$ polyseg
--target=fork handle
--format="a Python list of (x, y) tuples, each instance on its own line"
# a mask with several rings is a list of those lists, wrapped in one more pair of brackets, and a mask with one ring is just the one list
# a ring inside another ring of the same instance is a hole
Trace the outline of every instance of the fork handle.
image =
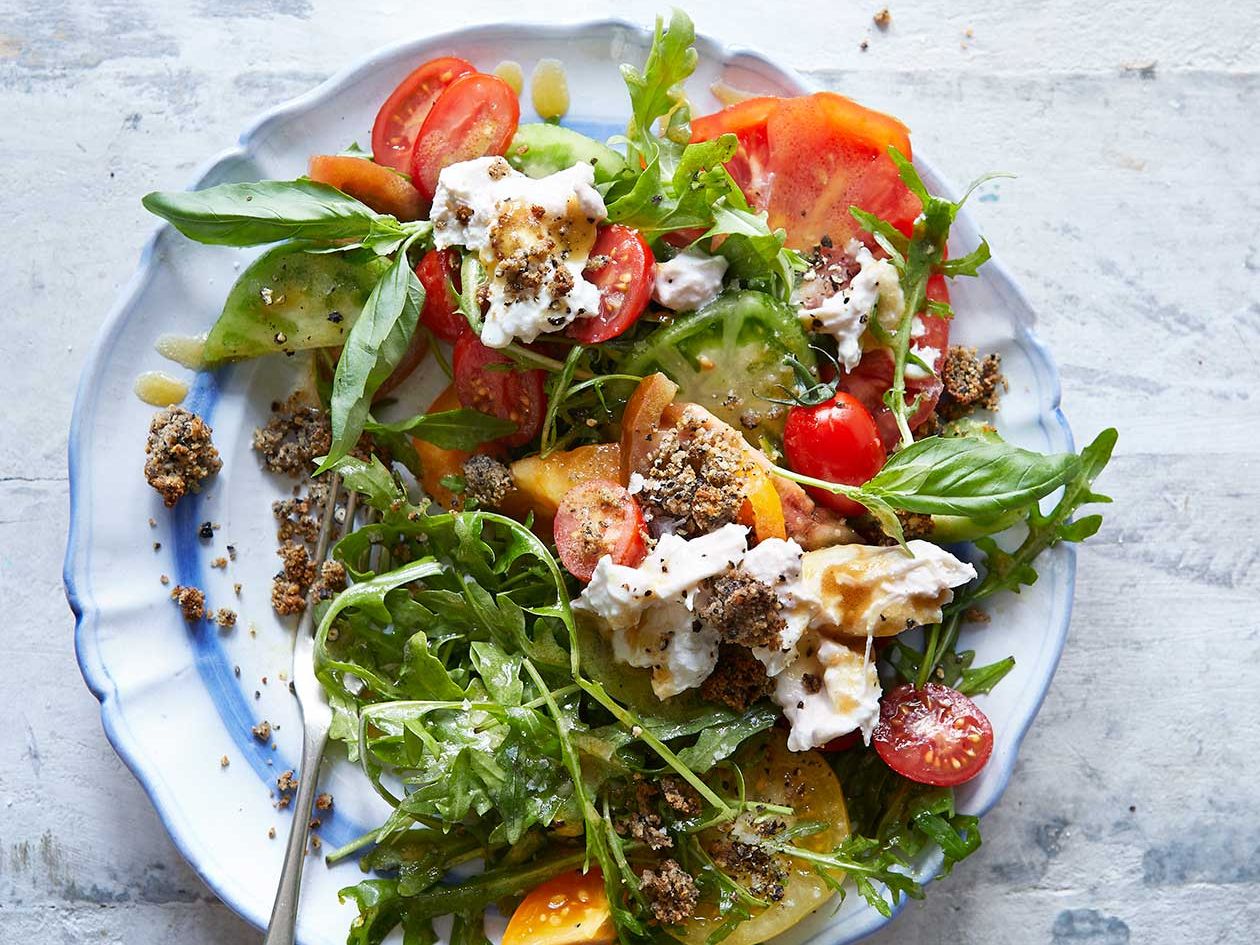
[(304, 737), (298, 791), (292, 807), (293, 817), (280, 879), (264, 945), (294, 945), (296, 937), (296, 921), (300, 895), (300, 888), (320, 764), (328, 739), (327, 726), (306, 726)]

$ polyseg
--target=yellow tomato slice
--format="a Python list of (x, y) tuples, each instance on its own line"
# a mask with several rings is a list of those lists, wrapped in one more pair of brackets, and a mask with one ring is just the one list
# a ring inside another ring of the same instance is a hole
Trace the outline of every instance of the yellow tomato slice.
[[(784, 734), (776, 729), (746, 743), (734, 757), (745, 777), (748, 798), (793, 807), (794, 815), (782, 817), (789, 829), (798, 822), (819, 822), (831, 825), (827, 829), (797, 839), (796, 845), (819, 852), (832, 850), (851, 833), (842, 788), (834, 772), (818, 751), (799, 753), (788, 750)], [(831, 895), (826, 883), (806, 862), (791, 860), (782, 899), (736, 927), (723, 941), (724, 945), (758, 945), (790, 929), (823, 905)], [(684, 927), (669, 931), (687, 945), (701, 945), (724, 921), (713, 903), (705, 903)], [(722, 793), (733, 794), (737, 789), (733, 775), (725, 775), (731, 781), (717, 786)], [(724, 835), (712, 831), (702, 835), (702, 842), (711, 843)]]
[(576, 871), (560, 875), (540, 885), (529, 893), (513, 913), (502, 939), (502, 945), (610, 945), (618, 939), (606, 894), (602, 873), (596, 868), (585, 874)]
[(522, 519), (531, 510), (539, 527), (549, 527), (565, 494), (576, 485), (595, 479), (619, 480), (622, 450), (618, 442), (580, 446), (571, 450), (552, 453), (545, 457), (529, 456), (512, 463), (510, 467), (516, 489), (506, 497), (500, 508), (504, 513)]

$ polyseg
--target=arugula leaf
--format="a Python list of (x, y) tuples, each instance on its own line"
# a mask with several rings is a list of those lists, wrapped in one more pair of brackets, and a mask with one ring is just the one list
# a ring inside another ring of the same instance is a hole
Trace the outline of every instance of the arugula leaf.
[(363, 428), (367, 433), (405, 433), (434, 444), (444, 449), (470, 451), (485, 443), (513, 433), (518, 428), (515, 423), (469, 408), (460, 408), (451, 410), (416, 415), (408, 419), (391, 423), (384, 423), (371, 420), (366, 421)]
[(964, 613), (989, 597), (1002, 591), (1019, 592), (1021, 587), (1035, 583), (1038, 576), (1033, 563), (1042, 552), (1064, 541), (1075, 542), (1083, 541), (1097, 532), (1103, 522), (1100, 514), (1073, 518), (1083, 504), (1111, 502), (1110, 498), (1093, 491), (1093, 483), (1109, 462), (1118, 436), (1115, 429), (1110, 428), (1101, 432), (1079, 455), (1060, 499), (1048, 513), (1043, 514), (1036, 504), (1029, 507), (1026, 521), (1027, 533), (1015, 550), (1007, 552), (991, 537), (976, 539), (975, 546), (985, 554), (983, 578), (960, 590), (944, 609), (942, 622), (927, 628), (922, 654), (918, 654), (899, 641), (897, 648), (903, 677), (921, 686), (932, 678), (957, 678), (974, 693), (988, 691), (1011, 667), (1004, 662), (970, 671), (968, 662), (960, 668), (949, 664), (965, 655), (955, 653), (955, 646)]
[(355, 447), (367, 419), (373, 395), (403, 359), (417, 326), (424, 299), (424, 289), (409, 264), (405, 246), (369, 295), (362, 312), (348, 335), (337, 365), (331, 400), (332, 446), (315, 474), (323, 473)]
[[(976, 276), (980, 267), (989, 257), (989, 246), (982, 240), (979, 248), (966, 255), (947, 262), (945, 255), (950, 229), (958, 213), (972, 191), (968, 190), (960, 201), (954, 202), (930, 194), (911, 161), (891, 145), (887, 151), (898, 168), (903, 183), (922, 203), (922, 214), (915, 220), (911, 236), (907, 238), (890, 223), (859, 207), (850, 207), (850, 213), (887, 253), (898, 272), (906, 305), (898, 326), (888, 334), (894, 357), (894, 374), (891, 386), (884, 398), (897, 424), (903, 448), (915, 442), (908, 421), (918, 403), (906, 401), (905, 369), (908, 363), (916, 363), (910, 349), (914, 318), (930, 307), (926, 294), (928, 281), (935, 274)], [(938, 305), (933, 314), (944, 314)]]
[(917, 513), (958, 515), (982, 518), (1028, 506), (1063, 484), (1078, 469), (1079, 459), (1073, 454), (1042, 455), (1001, 442), (964, 437), (930, 437), (918, 441), (892, 455), (880, 471), (851, 496), (859, 502), (872, 497), (897, 508)]
[[(642, 71), (629, 64), (622, 64), (621, 71), (630, 95), (632, 116), (627, 132), (632, 152), (629, 156), (632, 167), (640, 156), (649, 162), (657, 156), (657, 140), (652, 132), (653, 124), (677, 106), (684, 108), (681, 85), (695, 70), (699, 56), (693, 45), (695, 38), (694, 24), (682, 10), (674, 9), (667, 29), (663, 29), (661, 17), (657, 17), (652, 46)], [(686, 126), (670, 124), (671, 140), (685, 143), (690, 136)]]
[(399, 894), (397, 881), (390, 879), (375, 879), (363, 881), (354, 886), (345, 887), (337, 892), (340, 902), (354, 900), (360, 912), (351, 927), (346, 945), (380, 945), (388, 935), (402, 920), (405, 910), (404, 900)]
[(721, 761), (731, 756), (740, 745), (749, 738), (772, 727), (781, 714), (775, 706), (762, 702), (750, 707), (736, 719), (704, 728), (694, 743), (678, 752), (678, 759), (696, 773), (704, 773)]
[(292, 181), (266, 181), (224, 184), (198, 191), (152, 192), (141, 200), (146, 209), (171, 223), (184, 235), (199, 242), (214, 245), (253, 246), (293, 239), (355, 242), (388, 252), (419, 229), (428, 230), (429, 224), (403, 224), (391, 216), (377, 213), (361, 202), (328, 185), (303, 178)]

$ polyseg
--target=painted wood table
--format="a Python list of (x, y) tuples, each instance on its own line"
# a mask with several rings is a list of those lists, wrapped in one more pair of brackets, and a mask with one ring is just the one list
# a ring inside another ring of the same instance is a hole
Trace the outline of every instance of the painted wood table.
[[(876, 940), (889, 943), (1207, 943), (1255, 941), (1260, 905), (1260, 727), (1255, 722), (1260, 666), (1260, 483), (1260, 399), (1252, 391), (1260, 348), (1260, 5), (1141, 0), (961, 3), (894, 1), (886, 30), (872, 22), (883, 3), (691, 2), (698, 28), (794, 63), (820, 83), (903, 117), (939, 168), (957, 182), (994, 167), (1015, 172), (976, 207), (984, 232), (1028, 292), (1063, 372), (1065, 409), (1082, 443), (1107, 424), (1121, 428), (1120, 449), (1104, 484), (1117, 498), (1102, 533), (1081, 550), (1075, 621), (1061, 668), (1004, 799), (984, 823), (984, 848)], [(183, 945), (234, 945), (260, 938), (213, 897), (180, 859), (143, 794), (108, 746), (76, 666), (59, 573), (67, 516), (65, 437), (78, 369), (103, 317), (154, 224), (137, 199), (151, 189), (183, 187), (203, 159), (230, 143), (255, 113), (305, 90), (374, 47), (414, 33), (518, 16), (529, 6), (507, 0), (444, 4), (318, 0), (0, 0), (0, 200), (6, 240), (0, 263), (7, 324), (0, 336), (0, 593), (6, 672), (0, 688), (0, 942), (179, 942)], [(553, 0), (544, 12), (567, 20), (612, 13), (649, 22), (658, 4), (635, 0), (609, 5)]]

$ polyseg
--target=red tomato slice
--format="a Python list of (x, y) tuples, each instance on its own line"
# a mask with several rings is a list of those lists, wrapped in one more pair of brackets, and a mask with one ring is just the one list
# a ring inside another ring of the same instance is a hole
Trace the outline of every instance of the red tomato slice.
[[(899, 443), (900, 437), (893, 414), (882, 399), (893, 383), (894, 363), (888, 349), (872, 349), (864, 354), (858, 365), (840, 380), (839, 389), (851, 394), (865, 406), (874, 418), (884, 449), (891, 450)], [(907, 378), (907, 402), (912, 402), (916, 396), (923, 395), (920, 404), (908, 421), (912, 432), (924, 423), (935, 408), (943, 388), (940, 377), (949, 343), (950, 320), (924, 313), (920, 315), (925, 332), (913, 342), (915, 348), (934, 348), (938, 353), (932, 366), (936, 375), (923, 379)], [(926, 296), (932, 300), (949, 302), (949, 294), (945, 278), (938, 274), (929, 279)]]
[[(816, 478), (848, 485), (860, 485), (877, 473), (883, 465), (886, 455), (875, 421), (862, 403), (847, 393), (839, 392), (831, 400), (814, 407), (793, 406), (789, 410), (784, 433), (784, 449), (791, 470)], [(846, 516), (862, 515), (866, 510), (861, 505), (845, 497), (808, 486), (807, 490), (817, 502)]]
[(416, 138), (410, 161), (410, 170), (414, 184), (428, 200), (432, 200), (440, 172), (445, 166), (489, 155), (503, 155), (516, 131), (519, 119), (519, 103), (516, 93), (505, 81), (496, 76), (473, 73), (461, 76), (451, 83), (432, 106)]
[(879, 755), (894, 771), (916, 782), (946, 787), (964, 783), (980, 773), (994, 748), (992, 726), (986, 716), (968, 697), (949, 687), (929, 682), (922, 690), (906, 684), (884, 694), (881, 700), (880, 720), (873, 733), (872, 743)]
[(848, 210), (853, 205), (880, 216), (908, 234), (922, 203), (907, 189), (887, 151), (891, 144), (908, 158), (912, 156), (907, 127), (894, 118), (866, 108), (849, 99), (828, 91), (785, 100), (769, 115), (766, 126), (772, 187), (768, 209), (771, 228), (784, 227), (791, 247), (809, 251), (826, 235), (839, 247), (851, 237), (869, 239)]
[(517, 423), (517, 431), (495, 441), (506, 447), (521, 446), (533, 440), (541, 430), (546, 408), (543, 370), (520, 370), (507, 356), (482, 344), (474, 332), (467, 330), (455, 344), (452, 357), (454, 384), (462, 405)]
[(372, 149), (374, 158), (377, 163), (406, 173), (410, 173), (411, 155), (417, 134), (433, 105), (442, 93), (456, 78), (475, 71), (474, 67), (465, 60), (453, 57), (442, 57), (425, 63), (408, 75), (390, 95), (382, 106), (375, 120), (372, 131)]
[(740, 141), (740, 147), (735, 156), (726, 164), (727, 169), (746, 196), (750, 204), (760, 211), (769, 207), (772, 179), (769, 164), (770, 152), (766, 122), (782, 100), (774, 97), (759, 97), (743, 101), (710, 115), (692, 119), (692, 141), (712, 140), (725, 133), (734, 133)]
[(455, 295), (460, 289), (459, 257), (454, 249), (428, 251), (417, 265), (415, 272), (425, 291), (425, 300), (421, 315), (421, 321), (437, 338), (454, 344), (468, 328), (467, 320), (459, 309)]
[(405, 179), (386, 167), (363, 158), (341, 155), (317, 155), (310, 158), (308, 175), (313, 180), (328, 184), (357, 199), (378, 212), (392, 215), (403, 222), (419, 219), (424, 213), (425, 203), (418, 191)]
[(598, 287), (601, 293), (600, 310), (596, 316), (577, 319), (568, 326), (567, 335), (584, 344), (595, 344), (619, 336), (634, 324), (646, 308), (652, 291), (655, 268), (654, 256), (647, 243), (635, 229), (614, 224), (600, 229), (591, 252), (592, 259), (603, 257), (608, 261), (598, 269), (585, 269), (584, 277)]
[(561, 562), (569, 572), (582, 581), (589, 581), (598, 562), (605, 556), (611, 556), (614, 564), (636, 567), (647, 555), (645, 522), (638, 503), (623, 486), (611, 480), (597, 479), (582, 483), (567, 492), (559, 505), (554, 524), (554, 536)]

